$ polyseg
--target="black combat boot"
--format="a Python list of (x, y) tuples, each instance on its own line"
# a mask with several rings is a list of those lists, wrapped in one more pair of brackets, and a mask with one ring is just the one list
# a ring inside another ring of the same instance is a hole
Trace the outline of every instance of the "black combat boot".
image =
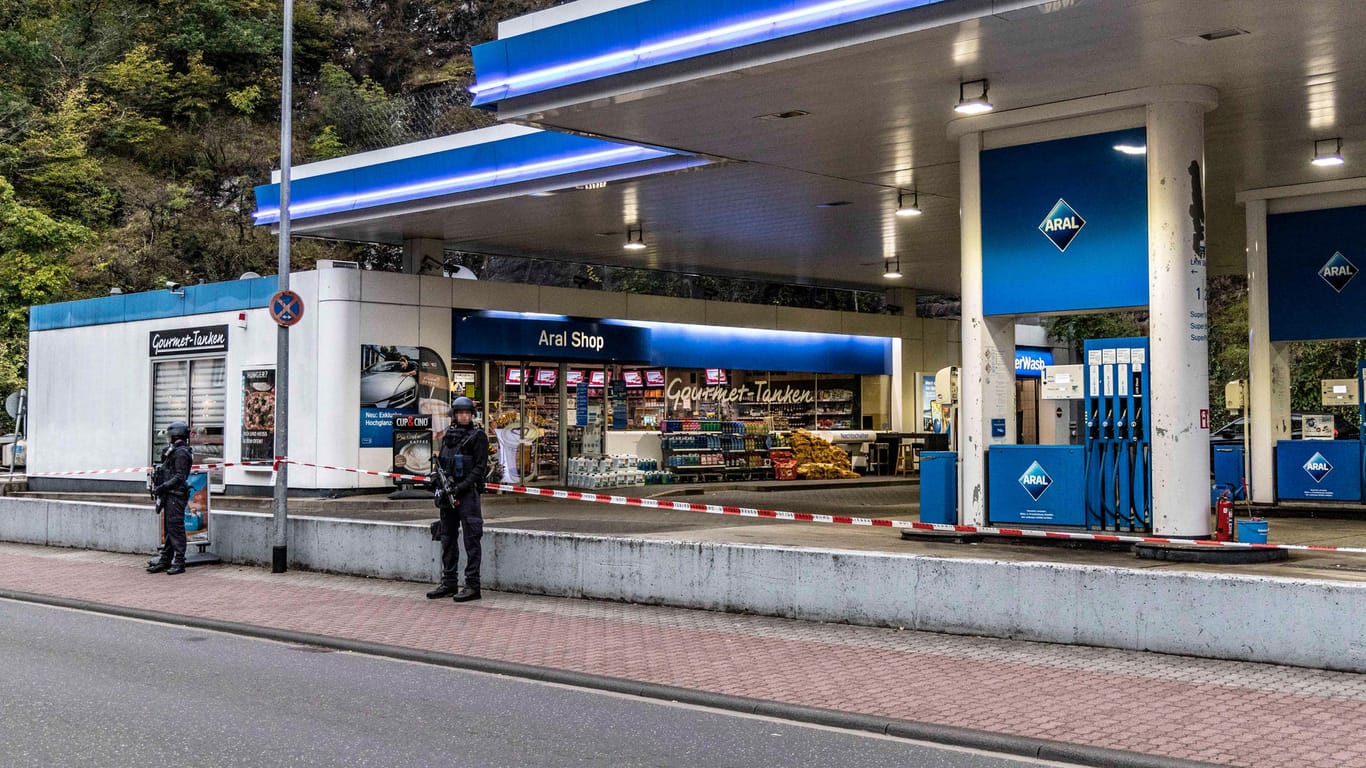
[(478, 586), (472, 587), (466, 586), (453, 596), (453, 601), (458, 603), (472, 601), (481, 599), (481, 594)]
[(152, 561), (147, 567), (145, 572), (152, 574), (160, 573), (168, 570), (171, 566), (171, 561), (163, 559)]
[(185, 573), (186, 569), (185, 563), (182, 558), (177, 558), (170, 564), (169, 568), (165, 571), (167, 575), (177, 575)]
[(456, 594), (458, 588), (454, 585), (441, 584), (436, 588), (426, 593), (427, 599), (441, 599)]

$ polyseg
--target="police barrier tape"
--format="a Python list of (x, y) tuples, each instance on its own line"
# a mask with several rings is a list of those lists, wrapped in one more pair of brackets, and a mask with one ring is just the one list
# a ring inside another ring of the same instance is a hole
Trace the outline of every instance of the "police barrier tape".
[[(1118, 534), (1040, 530), (932, 523), (914, 521), (794, 512), (743, 507), (621, 496), (488, 482), (486, 489), (493, 491), (566, 500), (643, 508), (802, 522), (1026, 538), (1093, 541), (1111, 543), (1197, 545), (1215, 548), (1270, 549), (1298, 551), (1366, 554), (1366, 548), (1287, 544), (1254, 543)], [(195, 469), (241, 466), (254, 466), (288, 464), (304, 467), (427, 483), (435, 480), (432, 476), (377, 471), (305, 462), (277, 456), (273, 462), (244, 462), (195, 465)], [(34, 473), (28, 476), (96, 475), (150, 471), (151, 467), (43, 473)]]
[[(157, 469), (153, 466), (110, 469), (84, 470), (49, 472), (31, 472), (25, 473), (25, 477), (49, 477), (143, 473), (150, 473)], [(245, 462), (227, 462), (204, 464), (196, 464), (191, 466), (191, 471), (207, 470), (231, 467), (260, 466), (274, 466), (276, 462), (272, 461), (249, 461)]]

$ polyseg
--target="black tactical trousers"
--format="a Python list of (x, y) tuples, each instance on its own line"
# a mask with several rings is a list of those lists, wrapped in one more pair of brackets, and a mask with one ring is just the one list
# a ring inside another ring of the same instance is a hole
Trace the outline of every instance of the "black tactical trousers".
[(460, 504), (455, 507), (441, 506), (440, 517), (443, 527), (441, 539), (442, 557), (442, 569), (441, 584), (449, 586), (458, 586), (459, 552), (457, 541), (462, 535), (466, 554), (465, 587), (477, 590), (480, 586), (481, 543), (483, 523), (479, 494), (472, 491), (460, 497)]
[(161, 558), (163, 562), (184, 561), (187, 544), (185, 526), (185, 514), (188, 498), (169, 493), (162, 495), (162, 502), (164, 541), (161, 550)]

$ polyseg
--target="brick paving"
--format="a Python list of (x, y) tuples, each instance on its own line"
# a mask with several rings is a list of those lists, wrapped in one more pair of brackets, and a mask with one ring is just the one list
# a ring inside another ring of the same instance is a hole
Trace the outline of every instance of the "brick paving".
[(176, 578), (143, 574), (144, 557), (0, 543), (0, 588), (536, 665), (839, 710), (923, 721), (1230, 765), (1366, 767), (1366, 675), (1089, 648), (817, 623), (660, 607), (487, 592), (482, 602), (465, 605), (424, 599), (425, 585), (302, 572), (274, 576), (261, 569), (230, 566), (202, 567)]

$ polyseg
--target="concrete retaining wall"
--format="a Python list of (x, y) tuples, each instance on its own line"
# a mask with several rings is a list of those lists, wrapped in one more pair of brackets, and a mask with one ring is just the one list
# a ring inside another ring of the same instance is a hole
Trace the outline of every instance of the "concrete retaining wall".
[[(485, 535), (484, 586), (511, 591), (617, 600), (943, 632), (1112, 647), (1366, 672), (1366, 584), (1206, 573), (742, 545), (691, 543), (491, 529)], [(424, 525), (293, 517), (288, 552), (295, 567), (374, 577), (436, 582), (439, 574), (439, 548)], [(147, 508), (0, 498), (0, 540), (125, 551), (149, 551), (156, 540), (155, 517)], [(271, 520), (265, 513), (215, 511), (212, 515), (213, 549), (228, 562), (264, 564), (269, 560)]]
[(0, 496), (0, 540), (53, 546), (83, 548), (119, 552), (151, 552), (156, 549), (159, 539), (159, 517), (150, 503), (144, 506), (42, 500)]

